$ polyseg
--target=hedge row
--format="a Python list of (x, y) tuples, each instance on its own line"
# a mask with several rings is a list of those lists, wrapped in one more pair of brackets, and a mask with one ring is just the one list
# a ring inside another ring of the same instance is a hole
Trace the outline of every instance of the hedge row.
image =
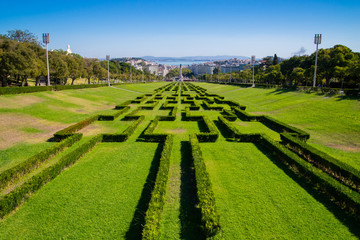
[(281, 134), (281, 139), (284, 144), (297, 153), (303, 157), (317, 167), (321, 169), (340, 181), (359, 192), (360, 190), (360, 171), (352, 167), (345, 163), (340, 161), (317, 149), (287, 133), (283, 133), (285, 134)]
[(40, 172), (12, 191), (4, 196), (0, 197), (0, 218), (4, 217), (4, 216), (12, 211), (18, 206), (34, 192), (61, 173), (65, 168), (71, 165), (75, 162), (91, 149), (98, 143), (101, 141), (102, 137), (101, 135), (97, 135), (88, 141), (79, 146), (79, 147), (61, 158), (56, 163)]
[(95, 115), (91, 117), (77, 123), (59, 131), (54, 134), (54, 137), (56, 141), (60, 141), (67, 138), (72, 135), (77, 131), (87, 126), (95, 121), (97, 121), (99, 117), (98, 115)]
[(344, 208), (355, 216), (359, 218), (360, 210), (360, 194), (357, 192), (342, 184), (330, 176), (298, 156), (298, 155), (279, 143), (273, 140), (265, 135), (261, 135), (259, 143), (263, 146), (267, 148), (271, 153), (277, 156), (296, 173), (304, 177), (311, 182), (313, 186), (317, 186), (322, 191), (331, 197), (343, 208)]
[(112, 121), (118, 117), (122, 114), (130, 109), (130, 107), (128, 106), (115, 106), (118, 107), (114, 109), (122, 109), (119, 111), (115, 111), (111, 114), (106, 114), (108, 115), (103, 114), (99, 115), (98, 118), (99, 121)]
[(94, 88), (109, 86), (106, 84), (84, 84), (82, 85), (61, 85), (43, 86), (39, 86), (19, 87), (1, 87), (0, 90), (0, 95), (11, 94), (15, 94), (28, 93), (44, 91), (56, 91), (72, 89)]
[(166, 134), (155, 134), (153, 133), (162, 117), (160, 116), (156, 116), (150, 123), (144, 132), (143, 136), (146, 141), (155, 142), (160, 142), (165, 141), (165, 140), (168, 135)]
[(221, 114), (221, 115), (229, 121), (236, 121), (237, 117), (231, 110), (223, 109), (223, 111), (219, 113)]
[(190, 142), (192, 154), (194, 165), (196, 182), (198, 199), (199, 199), (199, 207), (201, 211), (201, 215), (202, 224), (206, 238), (214, 237), (214, 236), (220, 233), (221, 229), (220, 224), (220, 217), (217, 211), (216, 207), (214, 194), (212, 189), (212, 185), (209, 177), (199, 144), (196, 134), (190, 134)]
[(145, 103), (147, 105), (143, 105), (139, 107), (140, 109), (145, 110), (153, 110), (159, 103), (159, 101), (155, 101), (151, 100), (152, 101), (149, 101)]
[(219, 122), (225, 129), (227, 131), (231, 138), (241, 142), (258, 142), (260, 138), (260, 134), (244, 134), (240, 133), (238, 129), (229, 122), (225, 117), (221, 116), (218, 117)]
[(161, 216), (165, 202), (166, 198), (166, 190), (169, 174), (170, 163), (170, 159), (173, 143), (173, 135), (168, 135), (165, 140), (162, 151), (160, 161), (159, 168), (157, 174), (154, 188), (151, 195), (151, 199), (149, 203), (148, 210), (146, 211), (145, 222), (142, 234), (143, 239), (147, 239), (151, 240), (160, 238), (160, 222)]
[(202, 116), (202, 120), (205, 124), (207, 129), (207, 132), (203, 132), (195, 134), (200, 142), (214, 142), (218, 139), (219, 133), (218, 129), (208, 116)]
[(311, 136), (306, 132), (302, 130), (275, 119), (271, 117), (262, 115), (257, 115), (259, 116), (252, 115), (243, 110), (242, 110), (237, 107), (232, 107), (232, 109), (241, 120), (248, 121), (257, 121), (261, 122), (265, 125), (280, 132), (287, 132), (295, 134), (300, 139), (304, 141), (308, 140)]
[(135, 120), (132, 124), (121, 133), (119, 134), (102, 134), (102, 141), (105, 142), (123, 142), (127, 140), (134, 132), (136, 129), (145, 118), (144, 114), (140, 116), (133, 116)]
[(15, 166), (2, 172), (0, 175), (0, 189), (2, 189), (8, 185), (9, 183), (14, 181), (25, 174), (30, 172), (33, 169), (38, 167), (42, 163), (51, 158), (66, 148), (72, 146), (76, 142), (80, 140), (83, 134), (74, 134), (51, 147), (46, 149)]
[(203, 101), (203, 103), (208, 110), (222, 111), (224, 108), (223, 106), (215, 105), (216, 104), (211, 104), (207, 101)]

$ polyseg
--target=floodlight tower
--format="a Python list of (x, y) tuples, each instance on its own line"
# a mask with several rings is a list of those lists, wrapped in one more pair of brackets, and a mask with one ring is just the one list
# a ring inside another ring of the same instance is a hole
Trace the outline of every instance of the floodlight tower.
[(253, 77), (253, 82), (252, 87), (255, 87), (254, 76), (254, 69), (255, 59), (255, 55), (253, 55), (251, 56), (251, 60), (253, 67), (252, 65), (253, 69), (253, 74), (252, 79)]
[(108, 62), (108, 86), (110, 86), (109, 73), (109, 67), (110, 55), (106, 55), (106, 59)]
[(46, 45), (46, 53), (47, 69), (47, 85), (50, 86), (50, 82), (49, 67), (48, 52), (48, 43), (50, 43), (49, 33), (43, 33), (43, 43), (47, 44)]
[(314, 44), (316, 44), (316, 52), (315, 65), (314, 76), (313, 87), (317, 86), (316, 85), (316, 78), (317, 66), (318, 50), (318, 45), (321, 44), (322, 36), (322, 34), (315, 34), (314, 40)]

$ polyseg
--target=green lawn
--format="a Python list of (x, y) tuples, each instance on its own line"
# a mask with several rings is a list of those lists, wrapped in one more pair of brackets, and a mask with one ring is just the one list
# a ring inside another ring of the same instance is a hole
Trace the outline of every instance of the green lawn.
[[(159, 154), (158, 143), (142, 142), (139, 138), (151, 121), (158, 115), (168, 115), (170, 111), (159, 109), (166, 100), (165, 96), (153, 110), (141, 110), (135, 115), (144, 115), (145, 119), (127, 141), (122, 143), (101, 143), (84, 157), (38, 191), (12, 214), (0, 221), (0, 239), (56, 239), (60, 238), (79, 239), (139, 239), (146, 204), (149, 200), (149, 189), (154, 180), (154, 170)], [(220, 213), (224, 239), (356, 239), (360, 234), (349, 221), (348, 217), (339, 210), (334, 210), (334, 205), (304, 182), (277, 164), (277, 158), (268, 156), (251, 143), (228, 142), (221, 134), (216, 143), (200, 143), (215, 195), (217, 207)], [(69, 90), (56, 92), (44, 92), (0, 97), (0, 133), (9, 134), (11, 141), (4, 137), (0, 152), (0, 172), (20, 162), (55, 143), (46, 141), (57, 131), (95, 114), (113, 112), (113, 106), (167, 84), (162, 82), (145, 84), (128, 84), (92, 89)], [(216, 93), (247, 106), (247, 112), (261, 115), (266, 114), (310, 133), (309, 144), (355, 167), (360, 169), (360, 105), (358, 100), (344, 100), (337, 97), (326, 98), (315, 94), (278, 91), (274, 89), (246, 89), (233, 86), (204, 83), (194, 83), (208, 89), (208, 93)], [(189, 143), (189, 134), (204, 131), (204, 126), (194, 121), (182, 121), (186, 105), (178, 101), (176, 121), (160, 121), (154, 133), (166, 133), (175, 135), (170, 164), (170, 172), (164, 209), (160, 223), (161, 239), (204, 239), (201, 230), (201, 217), (197, 203), (194, 171)], [(84, 135), (82, 142), (92, 136), (102, 133), (120, 133), (131, 125), (132, 121), (120, 121), (124, 116), (145, 103), (131, 105), (131, 109), (113, 121), (97, 121), (81, 130)], [(258, 122), (246, 122), (238, 119), (232, 123), (241, 133), (264, 133), (277, 141), (281, 140), (279, 134)], [(191, 111), (191, 115), (206, 115), (218, 126), (219, 111), (204, 110), (201, 106), (200, 111)], [(73, 147), (65, 151), (41, 167), (49, 166), (81, 143), (76, 143)], [(34, 135), (46, 140), (34, 143)], [(169, 96), (177, 92), (171, 91), (162, 93)], [(21, 132), (21, 138), (10, 137)], [(23, 178), (30, 178), (31, 173)]]
[(330, 155), (351, 165), (360, 170), (360, 104), (358, 100), (353, 100), (335, 96), (331, 97), (315, 94), (307, 94), (302, 92), (290, 91), (285, 91), (273, 89), (243, 88), (229, 85), (225, 85), (204, 83), (196, 83), (196, 85), (207, 88), (209, 93), (217, 93), (229, 99), (237, 101), (247, 107), (246, 111), (256, 114), (262, 115), (263, 114), (271, 116), (286, 123), (307, 131), (310, 135), (308, 143), (321, 150), (326, 152)]
[[(286, 239), (356, 239), (342, 223), (323, 205), (276, 165), (252, 143), (234, 143), (222, 141), (217, 143), (204, 143), (200, 144), (213, 187), (217, 205), (221, 218), (221, 222), (223, 229), (223, 235), (225, 239), (273, 239), (277, 238)], [(221, 144), (221, 148), (214, 146)]]
[(87, 155), (76, 164), (49, 183), (31, 197), (13, 216), (9, 217), (0, 223), (0, 235), (2, 239), (57, 239), (62, 238), (101, 239), (113, 239), (124, 238), (130, 226), (137, 205), (142, 193), (158, 143), (145, 143), (132, 141), (124, 143), (101, 143)]

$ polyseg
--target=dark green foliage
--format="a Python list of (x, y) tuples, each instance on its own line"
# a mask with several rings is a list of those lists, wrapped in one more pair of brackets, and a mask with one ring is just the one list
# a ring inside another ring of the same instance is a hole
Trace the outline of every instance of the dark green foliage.
[(102, 140), (102, 135), (97, 135), (77, 148), (75, 150), (64, 156), (57, 162), (53, 165), (45, 169), (28, 180), (23, 184), (12, 191), (6, 195), (0, 198), (0, 218), (4, 217), (4, 216), (12, 211), (20, 204), (26, 199), (34, 192), (61, 173), (63, 169), (71, 165), (75, 162)]
[(326, 172), (338, 180), (342, 182), (357, 191), (360, 191), (360, 172), (352, 167), (343, 162), (342, 162), (315, 148), (302, 141), (288, 133), (282, 133), (281, 138), (282, 142), (287, 146), (303, 157), (315, 166)]
[(160, 223), (161, 215), (166, 198), (166, 189), (169, 175), (170, 159), (173, 143), (173, 135), (168, 135), (165, 140), (162, 151), (160, 161), (159, 168), (157, 173), (156, 180), (147, 212), (146, 211), (145, 224), (142, 234), (143, 239), (160, 239)]
[(203, 105), (204, 104), (206, 109), (210, 110), (221, 111), (225, 108), (222, 106), (211, 104), (207, 101), (203, 101)]
[(127, 140), (134, 132), (139, 125), (144, 120), (145, 116), (141, 115), (142, 116), (133, 116), (135, 121), (133, 121), (133, 123), (120, 134), (102, 134), (102, 141), (105, 142), (123, 142)]
[(353, 214), (358, 217), (360, 212), (360, 194), (354, 191), (348, 187), (342, 184), (330, 176), (301, 158), (296, 154), (288, 149), (284, 146), (268, 137), (262, 134), (260, 139), (259, 144), (267, 148), (271, 154), (275, 155), (294, 171), (301, 176), (305, 177), (309, 181), (315, 186), (335, 200), (340, 206)]
[(225, 109), (223, 109), (223, 110), (220, 114), (229, 121), (234, 121), (238, 118), (237, 117), (232, 111)]
[(207, 132), (204, 132), (196, 134), (197, 137), (200, 142), (215, 142), (217, 139), (219, 135), (219, 133), (216, 126), (215, 125), (208, 117), (209, 116), (202, 116), (202, 121), (204, 122), (207, 129)]
[(227, 132), (231, 139), (234, 139), (241, 142), (258, 142), (260, 138), (261, 135), (259, 134), (244, 134), (240, 133), (238, 129), (231, 124), (225, 117), (221, 116), (218, 117), (219, 122), (224, 128)]
[(58, 91), (72, 89), (94, 88), (109, 86), (106, 84), (84, 84), (82, 85), (63, 85), (43, 86), (39, 86), (19, 87), (4, 87), (0, 88), (0, 95), (11, 94), (15, 94), (28, 93), (46, 91)]
[(57, 141), (60, 141), (70, 136), (77, 131), (87, 126), (93, 122), (98, 120), (99, 116), (97, 115), (95, 115), (93, 116), (75, 124), (68, 127), (55, 133), (54, 136)]
[(193, 159), (194, 163), (196, 183), (197, 189), (197, 193), (199, 201), (199, 207), (201, 211), (203, 228), (206, 238), (213, 237), (220, 233), (221, 229), (220, 224), (220, 217), (216, 209), (215, 199), (211, 183), (200, 148), (197, 136), (193, 134), (190, 137), (190, 141)]
[[(114, 111), (114, 113), (113, 114), (105, 115), (99, 115), (98, 118), (99, 121), (112, 121), (131, 108), (128, 106), (116, 106), (117, 108), (115, 109), (122, 109), (119, 111)], [(123, 108), (120, 108), (121, 107)]]
[(38, 167), (42, 163), (47, 160), (51, 158), (66, 148), (72, 146), (76, 142), (80, 140), (83, 134), (73, 134), (73, 135), (65, 139), (53, 146), (31, 157), (25, 161), (5, 171), (0, 174), (0, 189), (5, 188), (8, 183), (17, 179), (23, 175)]
[(273, 128), (279, 131), (280, 132), (287, 132), (295, 134), (295, 136), (304, 141), (308, 140), (310, 138), (310, 134), (309, 134), (302, 130), (295, 127), (289, 125), (273, 118), (268, 116), (263, 116), (260, 120), (262, 123), (271, 128)]

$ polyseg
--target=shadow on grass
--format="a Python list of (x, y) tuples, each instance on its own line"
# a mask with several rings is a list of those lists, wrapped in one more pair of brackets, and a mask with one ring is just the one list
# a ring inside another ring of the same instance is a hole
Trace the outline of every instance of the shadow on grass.
[(222, 136), (228, 140), (229, 138), (233, 138), (231, 134), (231, 130), (230, 132), (226, 127), (225, 128), (223, 124), (221, 124), (219, 120), (214, 120), (214, 123), (219, 130)]
[(287, 166), (276, 156), (272, 154), (264, 147), (258, 144), (254, 145), (275, 164), (279, 168), (292, 179), (311, 195), (315, 199), (323, 205), (344, 225), (348, 228), (350, 232), (360, 239), (360, 234), (359, 221), (355, 217), (348, 214), (333, 202), (330, 200), (331, 199), (314, 188), (314, 186), (302, 177), (296, 174)]
[(209, 130), (207, 126), (204, 121), (197, 121), (197, 122), (200, 132), (209, 132)]
[(360, 101), (360, 96), (351, 96), (341, 95), (343, 96), (338, 96), (336, 97), (336, 101), (347, 100), (356, 100)]
[(139, 200), (129, 228), (125, 236), (125, 239), (133, 240), (142, 238), (142, 231), (145, 224), (145, 220), (146, 212), (148, 208), (151, 197), (152, 192), (155, 185), (156, 178), (159, 167), (160, 159), (163, 148), (163, 143), (160, 143), (157, 148), (154, 155), (147, 178), (142, 190), (141, 196)]
[(297, 88), (291, 89), (293, 88), (288, 89), (284, 89), (278, 88), (280, 89), (275, 89), (275, 90), (268, 93), (265, 95), (270, 95), (274, 94), (276, 95), (292, 92), (294, 92), (299, 91), (295, 89)]
[(200, 209), (196, 207), (198, 203), (196, 183), (195, 175), (192, 156), (191, 151), (190, 143), (187, 141), (181, 141), (181, 182), (180, 191), (181, 189), (180, 198), (180, 210), (181, 232), (181, 239), (189, 239), (200, 240), (205, 239), (205, 237), (201, 227), (201, 214)]

